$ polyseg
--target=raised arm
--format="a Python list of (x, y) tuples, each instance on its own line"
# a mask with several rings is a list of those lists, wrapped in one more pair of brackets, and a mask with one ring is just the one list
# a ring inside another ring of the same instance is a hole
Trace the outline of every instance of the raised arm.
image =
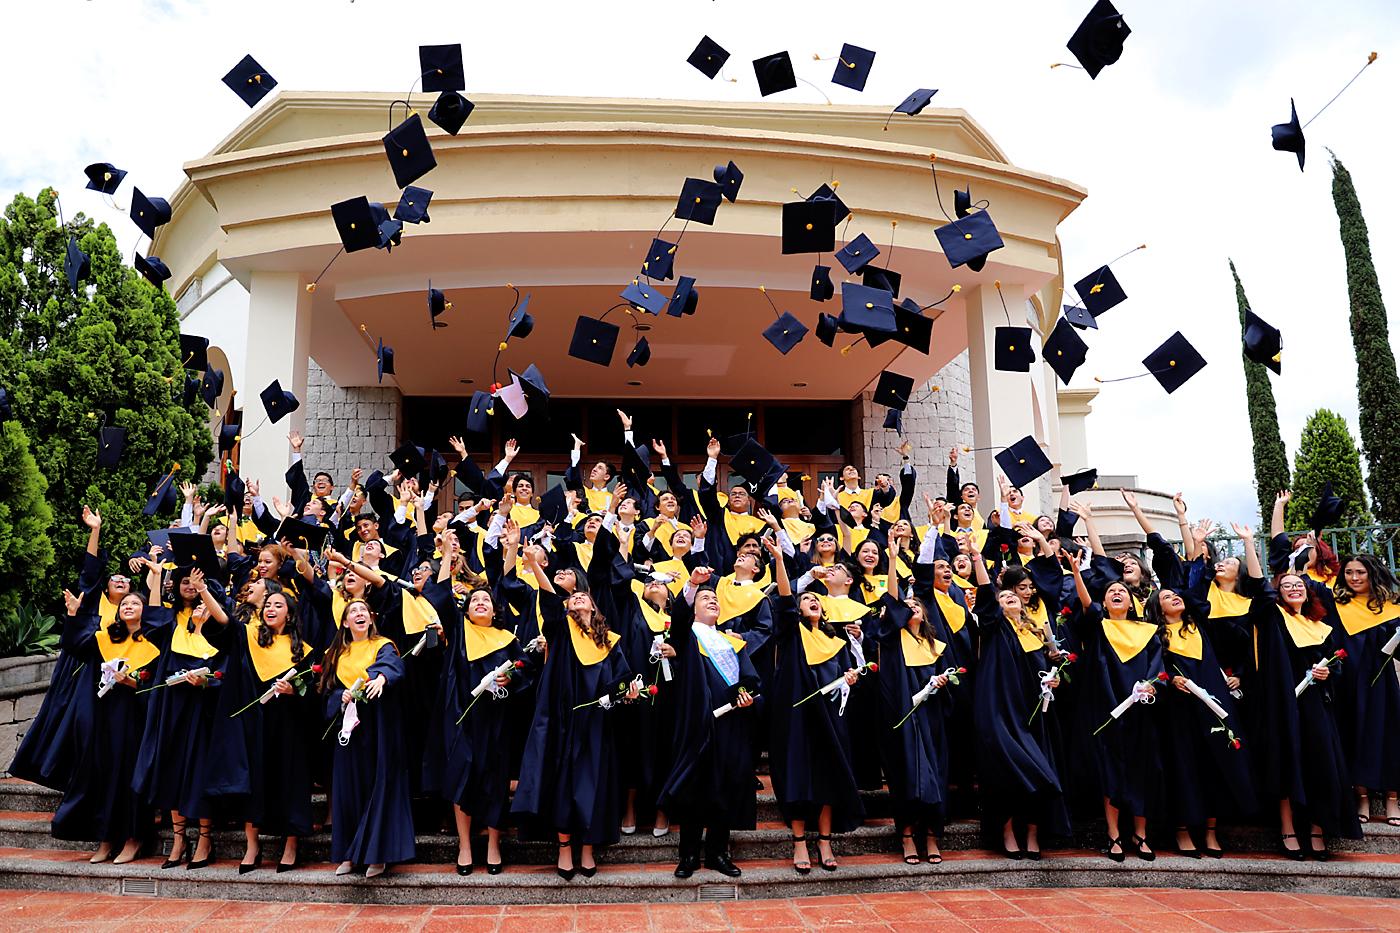
[(1179, 492), (1173, 498), (1173, 505), (1187, 561), (1193, 560), (1200, 555), (1192, 534), (1188, 516), (1187, 506), (1183, 493)]
[(1072, 501), (1070, 505), (1071, 511), (1080, 516), (1085, 525), (1085, 529), (1092, 553), (1106, 557), (1107, 555), (1100, 538), (1094, 521), (1092, 506), (1086, 502)]
[(1245, 565), (1248, 576), (1254, 579), (1263, 579), (1264, 575), (1261, 567), (1252, 529), (1249, 525), (1238, 525), (1232, 524), (1232, 528), (1239, 537), (1245, 550)]
[(1270, 538), (1285, 533), (1285, 524), (1284, 519), (1286, 507), (1291, 500), (1291, 490), (1282, 490), (1277, 495), (1273, 505), (1270, 524)]
[(544, 550), (538, 545), (530, 545), (525, 550), (524, 558), (527, 568), (533, 575), (541, 592), (556, 594), (552, 583), (541, 562)]
[(1081, 573), (1078, 563), (1073, 556), (1068, 554), (1061, 545), (1057, 556), (1064, 562), (1069, 564), (1074, 581), (1076, 593), (1082, 608), (1086, 610), (1092, 605), (1092, 599)]
[(781, 544), (772, 537), (766, 536), (761, 539), (772, 560), (777, 588), (778, 596), (792, 597), (792, 586), (784, 559)]
[(101, 515), (99, 511), (84, 505), (82, 513), (82, 520), (89, 529), (89, 535), (86, 548), (86, 553), (95, 558), (99, 556), (100, 544)]
[(1154, 530), (1142, 509), (1134, 492), (1126, 488), (1122, 488), (1121, 493), (1125, 505), (1129, 508), (1144, 534), (1150, 534)]

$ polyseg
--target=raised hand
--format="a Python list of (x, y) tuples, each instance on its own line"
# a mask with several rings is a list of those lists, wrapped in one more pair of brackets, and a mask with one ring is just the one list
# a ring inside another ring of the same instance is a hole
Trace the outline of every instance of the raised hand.
[(1242, 539), (1249, 540), (1253, 538), (1254, 534), (1252, 528), (1247, 524), (1238, 524), (1231, 522), (1231, 527), (1235, 534)]
[(506, 441), (504, 447), (504, 459), (511, 462), (517, 456), (520, 450), (520, 445), (516, 439), (512, 438)]
[(81, 598), (65, 588), (63, 591), (63, 597), (66, 609), (67, 615), (72, 616), (76, 615), (81, 603)]
[(1139, 504), (1136, 496), (1134, 492), (1126, 488), (1122, 488), (1120, 492), (1124, 502), (1130, 509), (1136, 510)]
[(571, 434), (573, 442), (573, 449), (575, 452), (579, 452), (586, 446), (584, 441), (579, 438), (577, 434)]
[(352, 488), (359, 488), (363, 472), (362, 468), (357, 467), (352, 470), (350, 483)]
[(756, 514), (758, 518), (775, 531), (780, 530), (780, 526), (777, 519), (771, 512), (766, 509), (759, 509)]
[(290, 444), (293, 451), (299, 453), (302, 449), (304, 442), (304, 438), (299, 432), (293, 431), (287, 435)]
[(1173, 496), (1173, 506), (1179, 520), (1184, 520), (1187, 513), (1187, 505), (1184, 499), (1184, 493), (1179, 492)]
[(1276, 502), (1282, 503), (1285, 506), (1291, 502), (1292, 496), (1291, 490), (1281, 490), (1277, 495)]
[(628, 431), (632, 430), (633, 422), (632, 418), (620, 409), (616, 409), (619, 416), (624, 431)]
[(183, 497), (187, 501), (192, 501), (197, 493), (198, 488), (194, 482), (185, 482), (180, 485), (180, 491)]
[(465, 460), (467, 456), (465, 444), (462, 438), (458, 436), (450, 436), (448, 439), (449, 444), (458, 455), (460, 459)]
[(521, 538), (520, 526), (515, 521), (507, 519), (504, 532), (502, 536), (502, 543), (505, 548), (518, 548)]
[(85, 526), (91, 530), (99, 530), (103, 522), (99, 511), (84, 505), (82, 513), (82, 519)]
[(691, 518), (689, 525), (692, 531), (692, 537), (696, 540), (703, 539), (707, 531), (707, 522), (701, 515), (697, 514)]
[(698, 567), (693, 570), (689, 581), (691, 585), (698, 588), (710, 580), (713, 574), (712, 569), (707, 567)]
[(652, 448), (655, 453), (664, 460), (667, 459), (667, 450), (665, 444), (660, 440), (654, 440), (652, 442)]
[(780, 560), (782, 557), (782, 550), (781, 546), (775, 537), (766, 535), (761, 538), (764, 547), (774, 560)]
[(718, 438), (711, 436), (707, 444), (706, 451), (708, 459), (718, 459), (721, 452), (721, 444)]
[(954, 446), (949, 449), (949, 465), (955, 468), (957, 467), (959, 454), (959, 450), (957, 446)]

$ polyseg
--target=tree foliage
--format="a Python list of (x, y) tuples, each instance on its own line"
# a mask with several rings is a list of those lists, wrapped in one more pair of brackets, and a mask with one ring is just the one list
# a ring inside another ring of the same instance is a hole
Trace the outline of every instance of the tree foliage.
[(1367, 483), (1377, 518), (1384, 523), (1400, 522), (1400, 414), (1400, 382), (1389, 340), (1387, 317), (1375, 268), (1371, 257), (1368, 232), (1352, 178), (1342, 163), (1333, 157), (1333, 195), (1340, 226), (1340, 234), (1345, 255), (1350, 306), (1350, 324), (1357, 366), (1357, 385), (1360, 435), (1367, 462)]
[[(1246, 384), (1247, 404), (1252, 436), (1255, 483), (1261, 517), (1270, 515), (1277, 492), (1289, 488), (1290, 480), (1286, 449), (1280, 433), (1275, 401), (1267, 368), (1244, 355), (1242, 351), (1243, 364)], [(1234, 279), (1242, 337), (1245, 324), (1245, 313), (1249, 306), (1245, 292), (1232, 259), (1229, 265)]]
[(31, 452), (28, 436), (20, 422), (10, 420), (0, 426), (0, 576), (6, 583), (0, 590), (0, 618), (18, 609), (21, 600), (42, 591), (54, 558), (54, 549), (49, 537), (54, 517), (46, 498), (48, 485)]
[[(186, 408), (180, 397), (184, 383), (178, 345), (179, 325), (174, 302), (164, 289), (154, 287), (123, 262), (111, 230), (79, 214), (60, 226), (54, 190), (45, 188), (37, 199), (16, 195), (0, 220), (0, 383), (12, 393), (15, 415), (29, 435), (38, 467), (48, 483), (48, 497), (53, 511), (50, 533), (61, 573), (46, 586), (46, 603), (56, 600), (63, 579), (78, 560), (87, 536), (78, 519), (84, 503), (103, 513), (103, 541), (110, 554), (124, 556), (141, 542), (146, 531), (166, 522), (140, 513), (155, 482), (178, 461), (181, 478), (198, 478), (209, 462), (212, 447), (206, 412), (198, 398)], [(75, 234), (90, 259), (91, 273), (76, 295), (70, 290), (62, 267), (69, 233)], [(116, 470), (97, 467), (98, 435), (102, 424), (126, 428), (126, 449)]]
[(1319, 409), (1310, 416), (1304, 427), (1295, 458), (1292, 499), (1285, 517), (1286, 527), (1291, 531), (1308, 531), (1324, 485), (1330, 480), (1335, 495), (1343, 499), (1344, 509), (1340, 522), (1344, 527), (1370, 524), (1373, 519), (1367, 508), (1359, 454), (1353, 437), (1343, 417), (1327, 409)]

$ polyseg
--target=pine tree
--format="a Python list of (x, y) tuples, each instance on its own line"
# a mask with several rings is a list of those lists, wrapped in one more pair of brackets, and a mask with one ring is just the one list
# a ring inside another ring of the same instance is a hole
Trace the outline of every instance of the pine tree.
[[(1267, 369), (1242, 354), (1247, 396), (1247, 404), (1252, 436), (1255, 483), (1261, 516), (1268, 516), (1271, 512), (1276, 495), (1281, 490), (1289, 488), (1290, 480), (1286, 449), (1280, 434), (1275, 401)], [(1245, 324), (1245, 313), (1249, 306), (1247, 298), (1234, 264), (1231, 259), (1230, 267), (1234, 280), (1242, 337)]]
[(54, 517), (46, 498), (47, 484), (32, 455), (27, 434), (19, 421), (10, 420), (0, 425), (0, 577), (7, 582), (0, 590), (0, 615), (17, 608), (21, 601), (33, 598), (37, 594), (48, 595), (45, 583), (54, 559), (54, 549), (49, 537)]
[(1387, 317), (1377, 276), (1371, 256), (1367, 229), (1350, 173), (1333, 155), (1333, 194), (1346, 261), (1350, 309), (1350, 324), (1357, 366), (1357, 385), (1360, 435), (1367, 462), (1367, 481), (1376, 517), (1383, 523), (1400, 523), (1400, 422), (1400, 382), (1389, 340)]
[(1343, 416), (1326, 409), (1319, 409), (1310, 416), (1304, 427), (1295, 458), (1291, 502), (1285, 517), (1286, 527), (1293, 532), (1311, 530), (1311, 524), (1324, 484), (1331, 481), (1333, 494), (1343, 499), (1344, 509), (1340, 522), (1344, 527), (1370, 524), (1373, 519), (1367, 508), (1359, 452)]
[[(47, 585), (48, 603), (56, 602), (63, 579), (75, 568), (87, 536), (78, 519), (84, 503), (103, 512), (103, 541), (110, 555), (124, 558), (142, 542), (145, 531), (166, 523), (162, 518), (142, 516), (142, 508), (156, 481), (178, 461), (182, 467), (176, 479), (198, 479), (212, 455), (207, 411), (198, 399), (186, 408), (180, 396), (184, 383), (178, 344), (179, 324), (173, 299), (124, 264), (111, 230), (78, 214), (59, 225), (54, 190), (46, 189), (36, 199), (18, 194), (0, 219), (0, 383), (11, 392), (15, 414), (33, 443), (34, 458), (47, 484), (53, 519), (50, 534), (61, 573)], [(126, 449), (116, 470), (97, 467), (99, 428), (104, 424), (127, 428)], [(62, 264), (70, 232), (90, 257), (91, 273), (75, 295), (69, 288)]]

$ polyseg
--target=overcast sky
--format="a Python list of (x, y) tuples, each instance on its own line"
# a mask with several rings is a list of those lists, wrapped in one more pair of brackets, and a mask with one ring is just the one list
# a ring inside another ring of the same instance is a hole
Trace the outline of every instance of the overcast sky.
[[(181, 163), (204, 154), (249, 113), (219, 79), (249, 51), (289, 90), (392, 90), (406, 87), (416, 73), (418, 44), (463, 42), (469, 98), (473, 92), (759, 100), (748, 60), (789, 48), (799, 72), (841, 103), (894, 104), (916, 86), (940, 88), (935, 105), (966, 108), (1018, 164), (1086, 185), (1090, 197), (1060, 229), (1070, 282), (1140, 242), (1150, 246), (1114, 267), (1130, 301), (1104, 316), (1076, 382), (1140, 371), (1137, 361), (1180, 328), (1209, 361), (1206, 370), (1170, 397), (1151, 378), (1104, 386), (1090, 419), (1090, 457), (1101, 472), (1138, 474), (1141, 487), (1187, 491), (1196, 514), (1252, 519), (1252, 468), (1234, 296), (1226, 259), (1235, 259), (1255, 311), (1284, 331), (1283, 376), (1273, 382), (1291, 460), (1307, 414), (1325, 405), (1356, 425), (1355, 363), (1348, 326), (1345, 269), (1330, 192), (1329, 146), (1348, 165), (1360, 192), (1383, 290), (1400, 276), (1400, 183), (1394, 171), (1400, 86), (1400, 4), (1390, 0), (1172, 0), (1121, 0), (1118, 5), (1132, 30), (1123, 59), (1092, 82), (1084, 72), (1047, 67), (1068, 57), (1064, 45), (1092, 0), (983, 0), (979, 3), (687, 0), (491, 4), (402, 0), (47, 0), (3, 5), (8, 42), (0, 63), (4, 133), (0, 140), (0, 198), (54, 183), (70, 212), (81, 209), (111, 223), (129, 250), (136, 230), (83, 188), (82, 166), (104, 159), (132, 172), (124, 187), (169, 195), (182, 180)], [(1355, 73), (1373, 49), (1382, 57), (1310, 130), (1307, 171), (1270, 147), (1270, 125), (1287, 119), (1290, 95), (1305, 122)], [(846, 41), (878, 52), (863, 95), (829, 84), (830, 64), (810, 61), (813, 51), (831, 55)], [(705, 32), (731, 50), (734, 84), (708, 81), (684, 61)], [(773, 99), (820, 102), (816, 91), (801, 85)]]

